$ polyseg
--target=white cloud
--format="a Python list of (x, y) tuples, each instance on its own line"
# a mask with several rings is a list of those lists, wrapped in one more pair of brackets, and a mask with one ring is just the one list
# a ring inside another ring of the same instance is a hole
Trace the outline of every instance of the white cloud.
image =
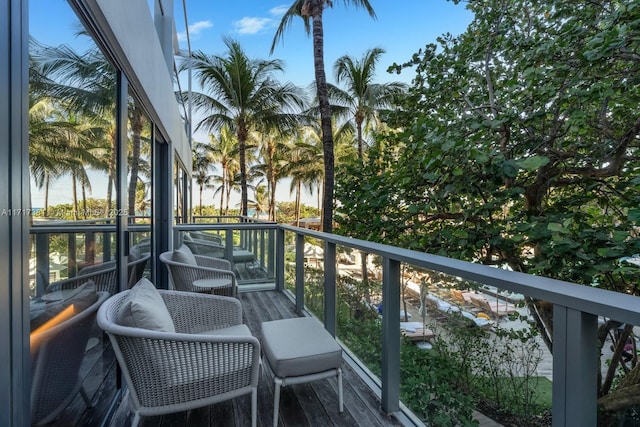
[(241, 19), (233, 22), (236, 31), (241, 34), (255, 34), (261, 31), (267, 27), (272, 23), (272, 19), (268, 18), (252, 17), (245, 17)]
[(281, 5), (273, 8), (269, 10), (269, 13), (273, 16), (279, 17), (285, 14), (288, 10), (290, 6), (286, 5)]
[[(190, 25), (189, 26), (189, 34), (191, 38), (195, 38), (205, 29), (213, 27), (213, 23), (209, 21), (199, 21)], [(179, 32), (178, 35), (178, 40), (182, 41), (186, 39), (186, 32)]]

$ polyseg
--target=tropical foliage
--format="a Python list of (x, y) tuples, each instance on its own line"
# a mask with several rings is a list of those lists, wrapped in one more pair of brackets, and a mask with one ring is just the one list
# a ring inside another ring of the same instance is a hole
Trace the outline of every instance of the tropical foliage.
[[(485, 0), (467, 3), (476, 16), (466, 32), (458, 37), (443, 34), (437, 45), (427, 45), (407, 63), (390, 68), (396, 72), (416, 71), (404, 107), (390, 116), (390, 130), (380, 137), (364, 165), (355, 163), (345, 167), (338, 176), (361, 177), (357, 182), (349, 178), (338, 181), (336, 196), (340, 203), (340, 231), (359, 237), (452, 257), (639, 295), (640, 270), (620, 260), (640, 251), (640, 241), (637, 237), (639, 191), (640, 101), (640, 1), (595, 1), (584, 3)], [(636, 380), (621, 382), (617, 391), (611, 391), (603, 379), (602, 396), (610, 392), (612, 397), (601, 399), (605, 409), (621, 409), (614, 402), (639, 405), (637, 365), (628, 377)], [(542, 301), (527, 301), (545, 341), (552, 350), (552, 309)], [(606, 322), (602, 331), (616, 327), (615, 322)]]

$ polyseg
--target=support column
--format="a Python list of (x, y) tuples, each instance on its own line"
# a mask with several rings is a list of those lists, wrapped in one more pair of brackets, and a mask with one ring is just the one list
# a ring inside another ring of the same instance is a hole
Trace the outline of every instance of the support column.
[(276, 288), (279, 292), (284, 290), (285, 275), (284, 270), (285, 257), (284, 256), (285, 251), (284, 230), (282, 229), (277, 229), (276, 234), (276, 272), (275, 276), (276, 280)]
[(301, 313), (304, 308), (304, 273), (305, 269), (304, 260), (304, 235), (300, 234), (296, 234), (296, 247), (295, 270), (295, 285), (296, 307), (297, 312)]
[(553, 372), (552, 403), (553, 427), (597, 427), (597, 385), (598, 355), (597, 338), (597, 316), (561, 306), (554, 305), (553, 346)]
[(382, 376), (382, 408), (384, 412), (391, 413), (399, 410), (400, 392), (400, 280), (400, 262), (386, 258), (383, 258), (383, 290), (382, 349)]

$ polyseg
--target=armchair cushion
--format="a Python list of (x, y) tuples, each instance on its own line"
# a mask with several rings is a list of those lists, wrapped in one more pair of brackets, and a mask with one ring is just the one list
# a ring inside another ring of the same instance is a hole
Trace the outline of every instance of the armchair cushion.
[(137, 284), (132, 287), (127, 299), (122, 306), (119, 315), (119, 320), (122, 325), (158, 331), (175, 333), (175, 326), (168, 310), (161, 296), (155, 287), (148, 279), (143, 277)]
[(191, 265), (197, 265), (196, 259), (192, 251), (187, 245), (183, 244), (178, 249), (174, 250), (173, 257), (174, 261)]

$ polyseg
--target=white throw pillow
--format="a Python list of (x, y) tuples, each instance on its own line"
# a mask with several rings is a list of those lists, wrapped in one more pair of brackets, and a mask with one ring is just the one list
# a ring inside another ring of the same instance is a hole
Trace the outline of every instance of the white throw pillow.
[(196, 259), (193, 253), (187, 245), (183, 244), (177, 249), (173, 251), (173, 260), (180, 263), (192, 265), (197, 265)]
[(127, 297), (127, 301), (123, 304), (120, 318), (120, 322), (124, 325), (158, 331), (175, 333), (175, 326), (168, 310), (160, 294), (152, 283), (148, 279), (143, 277), (131, 289)]

